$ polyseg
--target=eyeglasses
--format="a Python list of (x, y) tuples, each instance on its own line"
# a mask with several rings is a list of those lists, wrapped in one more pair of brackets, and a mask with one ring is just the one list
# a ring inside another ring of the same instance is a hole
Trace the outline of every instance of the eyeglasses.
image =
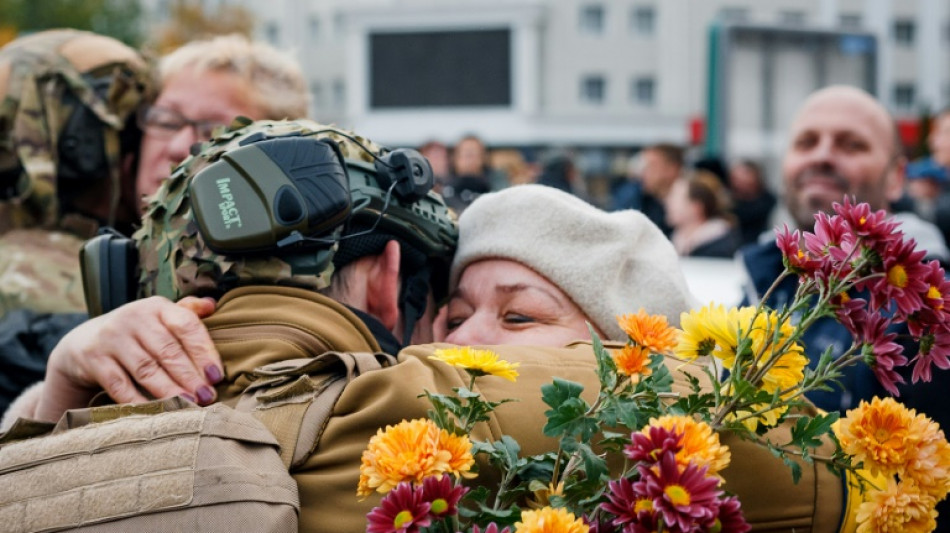
[(170, 138), (186, 127), (191, 127), (199, 139), (204, 140), (210, 139), (215, 129), (226, 124), (215, 120), (195, 120), (189, 119), (174, 109), (158, 106), (143, 106), (138, 113), (138, 124), (141, 129), (158, 138)]

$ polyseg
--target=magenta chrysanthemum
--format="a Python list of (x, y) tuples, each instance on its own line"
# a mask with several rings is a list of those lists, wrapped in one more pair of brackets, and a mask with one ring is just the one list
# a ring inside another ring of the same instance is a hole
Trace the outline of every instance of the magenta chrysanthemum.
[(608, 482), (606, 494), (608, 501), (601, 504), (600, 509), (613, 517), (611, 521), (613, 525), (618, 526), (628, 523), (637, 523), (647, 519), (643, 513), (653, 515), (653, 500), (644, 493), (638, 493), (634, 486), (634, 482), (626, 478)]
[(830, 216), (823, 212), (818, 212), (815, 217), (814, 233), (805, 232), (804, 237), (806, 250), (814, 257), (825, 257), (830, 256), (841, 261), (841, 255), (833, 254), (833, 250), (839, 252), (847, 248), (852, 235), (848, 231), (847, 226), (842, 218), (838, 216)]
[(813, 271), (819, 266), (820, 262), (815, 259), (801, 247), (801, 243), (802, 239), (801, 232), (797, 230), (791, 231), (786, 224), (781, 231), (776, 227), (776, 244), (783, 254), (786, 266), (793, 272), (800, 274), (806, 274)]
[(460, 485), (452, 476), (447, 475), (426, 477), (423, 481), (422, 491), (424, 501), (430, 503), (430, 514), (435, 518), (441, 518), (447, 516), (455, 516), (458, 512), (457, 505), (463, 495), (467, 493), (469, 489)]
[(897, 383), (904, 383), (904, 379), (895, 369), (908, 363), (907, 357), (903, 353), (903, 347), (894, 341), (897, 335), (886, 331), (889, 323), (881, 314), (876, 312), (868, 314), (867, 318), (859, 328), (857, 341), (863, 344), (863, 351), (876, 377), (883, 387), (894, 396), (898, 396), (899, 392), (896, 386)]
[(631, 434), (631, 444), (625, 446), (623, 453), (629, 459), (636, 462), (645, 462), (651, 464), (658, 462), (659, 457), (665, 452), (670, 451), (674, 454), (682, 450), (681, 437), (676, 431), (660, 426), (648, 426), (648, 435), (641, 432), (635, 432)]
[(384, 497), (379, 506), (374, 508), (367, 515), (368, 522), (367, 533), (413, 533), (418, 532), (420, 528), (428, 526), (432, 521), (429, 515), (430, 504), (423, 499), (422, 490), (415, 489), (411, 483), (407, 482), (400, 483)]
[(741, 511), (741, 505), (737, 497), (732, 496), (720, 500), (719, 509), (715, 524), (710, 530), (716, 531), (734, 533), (744, 533), (750, 531), (751, 527), (745, 519)]
[(882, 250), (884, 244), (900, 238), (902, 234), (897, 231), (898, 223), (889, 217), (886, 211), (882, 210), (872, 211), (868, 203), (853, 203), (853, 199), (846, 196), (842, 203), (833, 203), (833, 209), (844, 220), (853, 234), (863, 238), (866, 246), (878, 250)]
[(859, 337), (861, 333), (866, 327), (867, 320), (869, 315), (868, 310), (868, 302), (861, 298), (845, 298), (838, 296), (833, 302), (837, 304), (836, 315), (837, 321), (843, 325), (853, 337)]
[(661, 456), (658, 467), (637, 466), (642, 479), (633, 485), (635, 492), (642, 492), (652, 499), (655, 513), (662, 519), (666, 529), (672, 533), (695, 531), (697, 525), (706, 528), (712, 525), (716, 516), (721, 492), (716, 489), (718, 482), (717, 478), (706, 475), (706, 468), (698, 468), (691, 463), (681, 472), (673, 453), (667, 452)]
[(913, 360), (915, 364), (912, 373), (912, 380), (915, 384), (919, 381), (930, 382), (932, 377), (932, 365), (944, 370), (950, 369), (950, 328), (944, 324), (936, 325), (933, 330), (921, 336), (919, 340), (920, 350)]
[(871, 306), (877, 309), (888, 309), (893, 301), (897, 308), (898, 316), (906, 317), (923, 306), (923, 298), (929, 289), (926, 280), (929, 269), (922, 261), (927, 251), (916, 249), (916, 241), (909, 239), (894, 243), (887, 247), (881, 268), (883, 275), (870, 282)]

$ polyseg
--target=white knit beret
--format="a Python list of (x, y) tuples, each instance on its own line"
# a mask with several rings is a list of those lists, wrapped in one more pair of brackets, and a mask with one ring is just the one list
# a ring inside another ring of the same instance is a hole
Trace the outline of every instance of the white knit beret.
[(687, 311), (697, 303), (689, 290), (672, 244), (655, 225), (639, 211), (629, 210), (607, 213), (568, 193), (542, 185), (520, 185), (480, 196), (461, 214), (459, 246), (451, 268), (451, 288), (455, 288), (463, 271), (469, 264), (486, 259), (509, 259), (529, 267), (555, 284), (569, 296), (592, 322), (611, 339), (620, 340), (627, 338), (615, 320), (618, 315), (637, 312), (642, 306), (648, 313), (665, 315), (671, 324), (678, 325), (681, 312)]

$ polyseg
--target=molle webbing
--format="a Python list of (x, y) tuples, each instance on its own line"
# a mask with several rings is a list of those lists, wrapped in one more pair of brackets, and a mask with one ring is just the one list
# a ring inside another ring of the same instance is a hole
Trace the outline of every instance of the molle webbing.
[(265, 512), (255, 518), (277, 531), (295, 531), (299, 503), (296, 485), (279, 460), (273, 435), (254, 418), (221, 405), (201, 409), (178, 398), (146, 404), (100, 407), (69, 412), (47, 437), (16, 442), (0, 448), (0, 523), (7, 532), (59, 531), (63, 529), (133, 531), (166, 530), (172, 524), (202, 524), (201, 531), (230, 531), (237, 525), (231, 518)]

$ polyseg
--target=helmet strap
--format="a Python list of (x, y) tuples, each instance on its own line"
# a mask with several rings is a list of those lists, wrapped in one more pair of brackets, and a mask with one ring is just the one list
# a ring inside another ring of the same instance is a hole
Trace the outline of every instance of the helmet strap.
[(428, 298), (430, 273), (428, 265), (424, 265), (416, 269), (410, 274), (404, 277), (399, 299), (400, 308), (402, 312), (404, 328), (402, 342), (404, 346), (410, 345), (415, 325), (425, 312)]

